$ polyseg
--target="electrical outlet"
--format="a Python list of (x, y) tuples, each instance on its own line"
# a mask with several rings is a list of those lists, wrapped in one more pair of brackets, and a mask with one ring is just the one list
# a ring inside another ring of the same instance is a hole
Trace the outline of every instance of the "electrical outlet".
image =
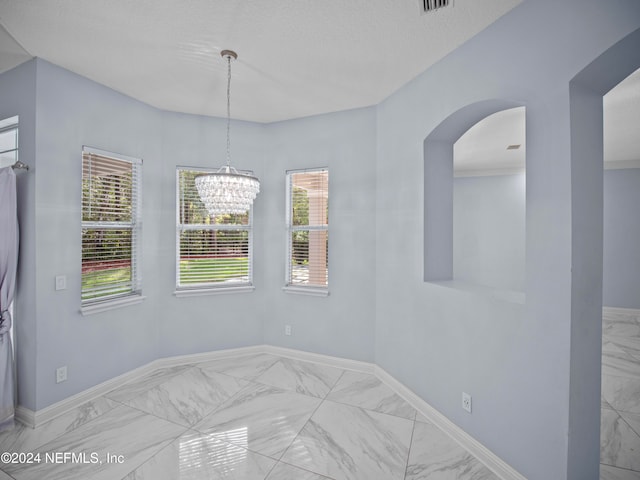
[(67, 379), (67, 366), (63, 366), (56, 369), (56, 383), (60, 383), (66, 381)]
[(291, 336), (292, 332), (291, 325), (285, 325), (285, 335), (290, 336)]
[(472, 409), (472, 396), (467, 393), (463, 392), (462, 395), (462, 408), (469, 413), (471, 413)]

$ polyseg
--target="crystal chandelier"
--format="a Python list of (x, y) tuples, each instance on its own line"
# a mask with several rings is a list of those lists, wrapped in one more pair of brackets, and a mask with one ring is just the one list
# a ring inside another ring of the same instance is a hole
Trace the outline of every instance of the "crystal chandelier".
[(244, 214), (251, 208), (253, 201), (259, 192), (260, 187), (259, 180), (250, 172), (239, 172), (230, 165), (230, 96), (231, 74), (231, 59), (237, 59), (237, 54), (229, 50), (222, 50), (221, 56), (226, 59), (228, 64), (227, 77), (227, 98), (226, 165), (215, 172), (196, 176), (195, 183), (199, 196), (209, 213), (213, 216), (228, 214)]

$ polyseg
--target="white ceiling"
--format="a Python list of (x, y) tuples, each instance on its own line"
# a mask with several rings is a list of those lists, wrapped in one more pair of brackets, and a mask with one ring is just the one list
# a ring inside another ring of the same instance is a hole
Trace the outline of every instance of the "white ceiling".
[[(483, 119), (467, 131), (454, 145), (454, 166), (458, 175), (467, 175), (499, 173), (508, 173), (523, 170), (525, 165), (526, 144), (525, 125), (525, 107), (520, 107), (499, 112)], [(606, 168), (617, 168), (640, 167), (640, 137), (638, 129), (640, 122), (640, 68), (624, 80), (605, 95), (603, 100), (604, 118), (604, 160)], [(508, 145), (520, 145), (519, 149), (507, 150)]]
[(420, 13), (421, 0), (154, 0), (0, 0), (0, 24), (7, 32), (0, 31), (0, 71), (4, 71), (33, 56), (39, 57), (162, 109), (189, 113), (226, 116), (226, 63), (218, 53), (225, 48), (235, 50), (239, 57), (232, 67), (232, 116), (239, 119), (269, 122), (377, 104), (428, 67), (519, 4), (521, 0), (451, 0), (451, 6), (428, 14)]
[(605, 162), (614, 162), (621, 163), (623, 167), (625, 163), (638, 163), (640, 159), (640, 137), (639, 133), (640, 119), (640, 68), (604, 96), (603, 106), (604, 110), (604, 156)]
[[(218, 53), (225, 48), (237, 51), (240, 58), (232, 64), (232, 117), (244, 120), (270, 122), (377, 104), (468, 39), (519, 4), (521, 0), (451, 0), (451, 6), (427, 15), (420, 12), (421, 0), (114, 0), (0, 0), (0, 73), (37, 56), (159, 108), (173, 111), (220, 116), (226, 116), (226, 62)], [(471, 171), (482, 169), (516, 169), (524, 167), (525, 145), (524, 108), (495, 113), (468, 131), (456, 144), (456, 170)], [(636, 134), (640, 119), (640, 72), (635, 73), (605, 97), (605, 161), (638, 161), (640, 157), (640, 135)], [(521, 144), (519, 150), (505, 150), (510, 144)]]
[[(509, 173), (523, 170), (525, 166), (526, 140), (525, 127), (525, 107), (519, 107), (498, 112), (483, 119), (468, 130), (454, 145), (454, 168), (457, 174), (478, 174), (481, 170), (484, 174), (497, 173)], [(507, 150), (508, 145), (520, 145), (519, 149)]]

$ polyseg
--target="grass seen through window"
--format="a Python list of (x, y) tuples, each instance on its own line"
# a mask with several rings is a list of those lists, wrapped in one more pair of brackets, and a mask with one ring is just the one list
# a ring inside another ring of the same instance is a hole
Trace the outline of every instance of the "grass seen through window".
[(233, 280), (241, 281), (246, 280), (249, 270), (248, 257), (233, 257), (229, 258), (212, 258), (180, 259), (180, 275), (184, 284), (194, 284), (212, 282), (221, 282)]
[[(108, 295), (116, 295), (126, 293), (131, 290), (130, 284), (131, 280), (131, 266), (125, 267), (109, 268), (103, 268), (90, 271), (86, 271), (82, 273), (82, 300), (87, 300), (105, 296), (105, 293), (101, 291), (101, 287), (113, 286)], [(117, 286), (122, 284), (122, 288)]]

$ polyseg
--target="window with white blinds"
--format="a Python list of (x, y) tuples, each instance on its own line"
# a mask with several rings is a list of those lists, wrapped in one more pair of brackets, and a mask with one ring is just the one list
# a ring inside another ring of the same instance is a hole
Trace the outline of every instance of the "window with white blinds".
[(141, 294), (140, 250), (141, 240), (141, 170), (142, 160), (84, 147), (82, 157), (82, 280), (81, 297), (83, 306), (118, 298)]
[(328, 212), (328, 169), (324, 168), (314, 169), (287, 172), (287, 225), (288, 231), (286, 285), (290, 287), (313, 287), (323, 289), (328, 288), (328, 229), (329, 225)]
[(194, 181), (198, 175), (212, 173), (211, 170), (198, 169), (194, 167), (178, 167), (177, 173), (176, 264), (176, 290), (182, 291), (207, 289), (211, 290), (252, 285), (252, 214), (251, 209), (243, 214), (228, 214), (211, 216), (200, 199)]

